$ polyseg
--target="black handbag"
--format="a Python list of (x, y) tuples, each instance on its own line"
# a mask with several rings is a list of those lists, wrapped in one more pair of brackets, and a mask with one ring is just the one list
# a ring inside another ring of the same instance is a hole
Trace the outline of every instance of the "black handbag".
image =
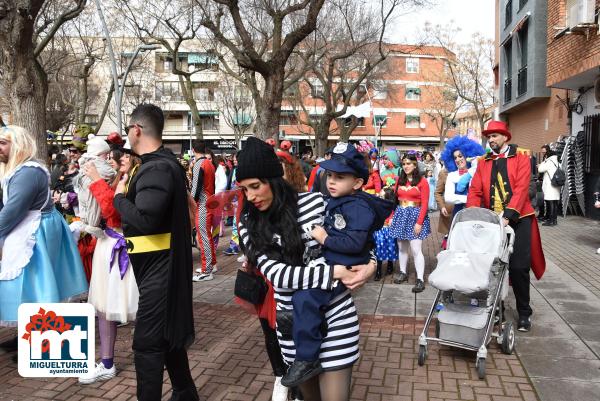
[(262, 304), (268, 291), (268, 286), (263, 277), (255, 274), (249, 273), (244, 270), (238, 269), (235, 283), (234, 292), (235, 296), (254, 305)]

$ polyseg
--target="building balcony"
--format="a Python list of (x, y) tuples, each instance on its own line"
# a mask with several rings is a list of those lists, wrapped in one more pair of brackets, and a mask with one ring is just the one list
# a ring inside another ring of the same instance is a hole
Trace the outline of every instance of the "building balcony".
[(504, 103), (507, 103), (511, 101), (512, 97), (512, 79), (506, 79), (504, 83)]
[(523, 66), (518, 72), (517, 96), (521, 96), (527, 92), (527, 66)]

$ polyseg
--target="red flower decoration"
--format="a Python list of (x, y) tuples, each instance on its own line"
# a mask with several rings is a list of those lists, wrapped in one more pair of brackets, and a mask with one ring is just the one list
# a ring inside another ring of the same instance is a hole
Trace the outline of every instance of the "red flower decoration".
[[(57, 316), (55, 312), (51, 311), (46, 312), (43, 308), (39, 308), (38, 314), (31, 316), (30, 321), (26, 326), (26, 333), (21, 337), (29, 341), (31, 345), (31, 331), (37, 331), (44, 332), (50, 330), (54, 330), (60, 333), (71, 329), (71, 324), (65, 323), (63, 316)], [(42, 343), (42, 352), (46, 352), (49, 351), (49, 342), (45, 339)]]

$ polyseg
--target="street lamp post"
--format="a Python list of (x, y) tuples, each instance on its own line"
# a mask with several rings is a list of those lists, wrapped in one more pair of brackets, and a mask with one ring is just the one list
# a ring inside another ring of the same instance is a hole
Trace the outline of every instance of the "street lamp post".
[(155, 45), (141, 45), (137, 47), (131, 60), (122, 78), (122, 83), (119, 82), (119, 77), (117, 69), (116, 60), (109, 31), (105, 21), (101, 3), (101, 0), (95, 0), (98, 15), (103, 29), (104, 39), (107, 43), (113, 81), (115, 97), (115, 105), (116, 123), (118, 132), (121, 133), (123, 128), (122, 119), (122, 113), (121, 109), (123, 93), (124, 93), (125, 81), (136, 57), (140, 51), (153, 50), (157, 49), (161, 46)]

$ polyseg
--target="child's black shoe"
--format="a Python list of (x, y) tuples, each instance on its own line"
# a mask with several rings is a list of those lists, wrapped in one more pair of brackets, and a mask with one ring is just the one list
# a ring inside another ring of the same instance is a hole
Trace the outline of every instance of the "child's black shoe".
[(287, 387), (292, 387), (297, 386), (313, 377), (319, 375), (323, 370), (320, 361), (316, 360), (317, 361), (295, 361), (281, 380), (281, 384)]

